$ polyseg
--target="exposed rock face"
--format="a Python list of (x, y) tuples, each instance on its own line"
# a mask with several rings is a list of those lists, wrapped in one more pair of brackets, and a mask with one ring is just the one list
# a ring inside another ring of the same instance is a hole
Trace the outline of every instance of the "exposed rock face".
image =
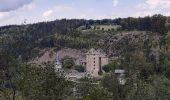
[(40, 52), (40, 56), (39, 56), (34, 59), (32, 59), (34, 60), (30, 62), (33, 63), (40, 65), (44, 63), (51, 62), (55, 61), (56, 56), (56, 52), (55, 52), (51, 49), (47, 49), (45, 50), (44, 50)]
[(45, 50), (41, 52), (41, 56), (40, 57), (36, 57), (32, 62), (32, 63), (41, 64), (47, 62), (51, 62), (55, 61), (55, 59), (57, 58), (57, 54), (60, 60), (67, 56), (73, 58), (73, 59), (75, 63), (75, 64), (80, 65), (82, 64), (80, 63), (86, 62), (85, 53), (84, 53), (79, 50), (68, 48), (64, 48), (56, 52), (52, 49)]

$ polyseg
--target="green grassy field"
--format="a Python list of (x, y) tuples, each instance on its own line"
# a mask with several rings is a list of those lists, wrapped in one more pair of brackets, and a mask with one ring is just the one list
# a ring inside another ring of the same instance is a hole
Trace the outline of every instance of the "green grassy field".
[(93, 29), (98, 30), (103, 30), (107, 31), (112, 30), (117, 30), (121, 28), (121, 26), (117, 25), (95, 25), (90, 27)]

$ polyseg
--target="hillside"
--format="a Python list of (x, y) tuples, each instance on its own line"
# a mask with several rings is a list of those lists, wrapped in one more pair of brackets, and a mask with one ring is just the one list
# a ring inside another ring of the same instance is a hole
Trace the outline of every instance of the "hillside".
[(76, 61), (76, 60), (84, 58), (85, 60), (85, 50), (83, 53), (83, 50), (79, 50), (68, 48), (63, 48), (57, 51), (53, 51), (55, 50), (53, 48), (49, 48), (45, 50), (43, 50), (38, 54), (40, 55), (30, 61), (29, 63), (31, 63), (35, 64), (40, 65), (44, 63), (53, 62), (56, 60), (56, 59), (58, 55), (59, 59), (63, 59), (64, 57), (68, 56), (72, 58)]
[[(161, 15), (153, 15), (155, 16), (140, 18), (125, 18), (97, 20), (81, 20), (75, 19), (69, 20), (65, 19), (26, 25), (16, 25), (0, 27), (0, 99), (17, 98), (19, 100), (35, 100), (39, 99), (48, 100), (95, 100), (120, 100), (170, 100), (170, 67), (170, 35), (169, 31), (170, 29), (169, 18)], [(111, 60), (107, 65), (103, 66), (107, 71), (104, 73), (99, 73), (103, 76), (99, 78), (93, 78), (85, 77), (77, 81), (72, 81), (66, 80), (64, 72), (55, 71), (53, 63), (47, 62), (49, 61), (53, 62), (56, 58), (58, 53), (62, 59), (67, 59), (62, 63), (70, 66), (65, 67), (68, 71), (69, 67), (81, 70), (82, 66), (74, 66), (73, 61), (80, 58), (84, 59), (85, 54), (90, 48), (101, 49), (108, 55)], [(116, 69), (123, 69), (124, 71), (126, 83), (124, 85), (120, 84), (116, 74), (114, 73)], [(94, 29), (93, 26), (99, 27), (102, 29)], [(114, 26), (120, 26), (119, 29), (111, 29), (116, 27)], [(67, 54), (72, 58), (64, 58)], [(29, 63), (36, 63), (33, 65)], [(102, 98), (98, 98), (102, 96)]]
[[(47, 48), (51, 48), (60, 49), (64, 47), (66, 47), (78, 49), (88, 49), (92, 47), (96, 48), (100, 47), (106, 51), (108, 50), (108, 46), (106, 46), (111, 44), (104, 45), (101, 43), (109, 42), (108, 38), (113, 37), (114, 37), (114, 35), (123, 31), (131, 31), (135, 30), (142, 31), (151, 31), (156, 33), (165, 34), (168, 29), (168, 17), (166, 20), (166, 17), (159, 15), (155, 15), (151, 17), (137, 18), (129, 18), (109, 20), (110, 19), (98, 20), (78, 20), (74, 19), (70, 20), (63, 19), (50, 22), (45, 22), (34, 24), (15, 26), (5, 26), (0, 28), (1, 49), (9, 50), (9, 52), (17, 58), (17, 57), (22, 56), (23, 60), (26, 60), (31, 59), (37, 56), (38, 52), (42, 49)], [(90, 29), (89, 27), (95, 25), (104, 26), (109, 25), (119, 25), (123, 27), (119, 30), (100, 30)], [(85, 28), (85, 29), (81, 30), (77, 29), (84, 24)]]

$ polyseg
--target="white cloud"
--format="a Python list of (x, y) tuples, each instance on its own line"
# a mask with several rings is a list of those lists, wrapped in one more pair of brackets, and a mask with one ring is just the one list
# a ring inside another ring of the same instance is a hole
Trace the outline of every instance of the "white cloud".
[(87, 18), (87, 14), (82, 14), (81, 16), (80, 14), (80, 19), (84, 19)]
[(113, 6), (117, 6), (119, 2), (119, 0), (113, 0)]
[(51, 10), (47, 10), (49, 11), (45, 11), (43, 14), (43, 17), (46, 18), (50, 17), (53, 13), (55, 11)]
[(22, 7), (27, 4), (28, 4), (33, 0), (0, 0), (0, 12), (8, 12), (14, 10), (15, 10)]
[(144, 3), (146, 3), (150, 9), (155, 9), (159, 4), (160, 0), (148, 0)]
[[(36, 19), (35, 18), (30, 16), (28, 17), (26, 17), (22, 15), (18, 15), (9, 13), (9, 15), (5, 16), (5, 18), (1, 20), (0, 26), (9, 25), (19, 25), (23, 24), (25, 19), (29, 19), (27, 20), (27, 24), (29, 23), (33, 23), (36, 21), (37, 22), (38, 22), (38, 18)], [(35, 21), (31, 21), (34, 20), (35, 20)], [(7, 17), (9, 18), (6, 18)]]
[(9, 13), (7, 12), (0, 12), (0, 20), (5, 19), (3, 18), (9, 17)]
[(170, 4), (170, 0), (148, 0), (145, 2), (149, 7), (151, 9), (164, 8), (169, 8)]
[(56, 6), (55, 9), (56, 12), (62, 12), (73, 11), (73, 8), (69, 6), (65, 6), (61, 5), (60, 6)]
[(143, 11), (135, 13), (133, 17), (139, 17), (152, 16), (154, 13), (151, 11)]
[(166, 14), (165, 11), (170, 11), (170, 0), (145, 0), (144, 2), (137, 5), (136, 10), (138, 11), (133, 15), (137, 17), (141, 16), (144, 17), (142, 16), (146, 16), (150, 15), (151, 16), (155, 14)]
[(29, 3), (31, 4), (25, 5), (21, 8), (17, 10), (21, 11), (30, 11), (36, 8), (36, 5), (33, 3)]
[[(53, 9), (45, 11), (42, 16), (43, 16), (43, 18), (47, 19), (45, 20), (50, 19), (54, 19), (55, 16), (58, 15), (57, 17), (61, 18), (60, 17), (59, 15), (61, 15), (65, 13), (66, 12), (72, 12), (75, 10), (73, 8), (69, 6), (60, 5), (58, 6), (53, 7)], [(54, 15), (54, 13), (55, 13), (55, 14)], [(52, 17), (52, 15), (53, 15), (53, 16)]]
[(164, 14), (166, 15), (164, 16), (170, 16), (170, 12), (168, 12)]
[(143, 9), (152, 10), (165, 9), (170, 9), (170, 0), (145, 0), (145, 2), (138, 5), (139, 8)]

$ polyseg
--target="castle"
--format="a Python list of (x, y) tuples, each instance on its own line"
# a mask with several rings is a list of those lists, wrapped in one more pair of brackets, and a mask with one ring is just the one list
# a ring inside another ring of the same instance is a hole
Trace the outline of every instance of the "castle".
[(100, 49), (96, 50), (93, 48), (89, 50), (86, 54), (86, 72), (90, 74), (90, 75), (94, 77), (98, 77), (101, 72), (102, 74), (102, 68), (103, 66), (108, 64), (109, 59), (106, 54), (107, 53), (105, 53), (101, 50)]
[[(81, 65), (86, 67), (86, 73), (93, 77), (98, 77), (100, 74), (101, 73), (103, 72), (102, 69), (103, 66), (108, 64), (109, 63), (109, 59), (106, 54), (107, 53), (105, 53), (100, 49), (96, 50), (93, 48), (91, 49), (84, 55), (85, 54), (81, 55), (76, 55), (78, 56), (77, 59), (74, 60), (76, 65)], [(59, 55), (57, 54), (56, 62), (55, 63), (55, 67), (58, 69), (62, 68), (62, 64), (59, 59)], [(65, 56), (69, 56), (72, 57), (72, 55), (71, 55), (72, 53), (68, 53), (68, 55), (66, 55), (66, 53), (65, 52), (63, 57)], [(63, 55), (63, 52), (62, 53)]]

